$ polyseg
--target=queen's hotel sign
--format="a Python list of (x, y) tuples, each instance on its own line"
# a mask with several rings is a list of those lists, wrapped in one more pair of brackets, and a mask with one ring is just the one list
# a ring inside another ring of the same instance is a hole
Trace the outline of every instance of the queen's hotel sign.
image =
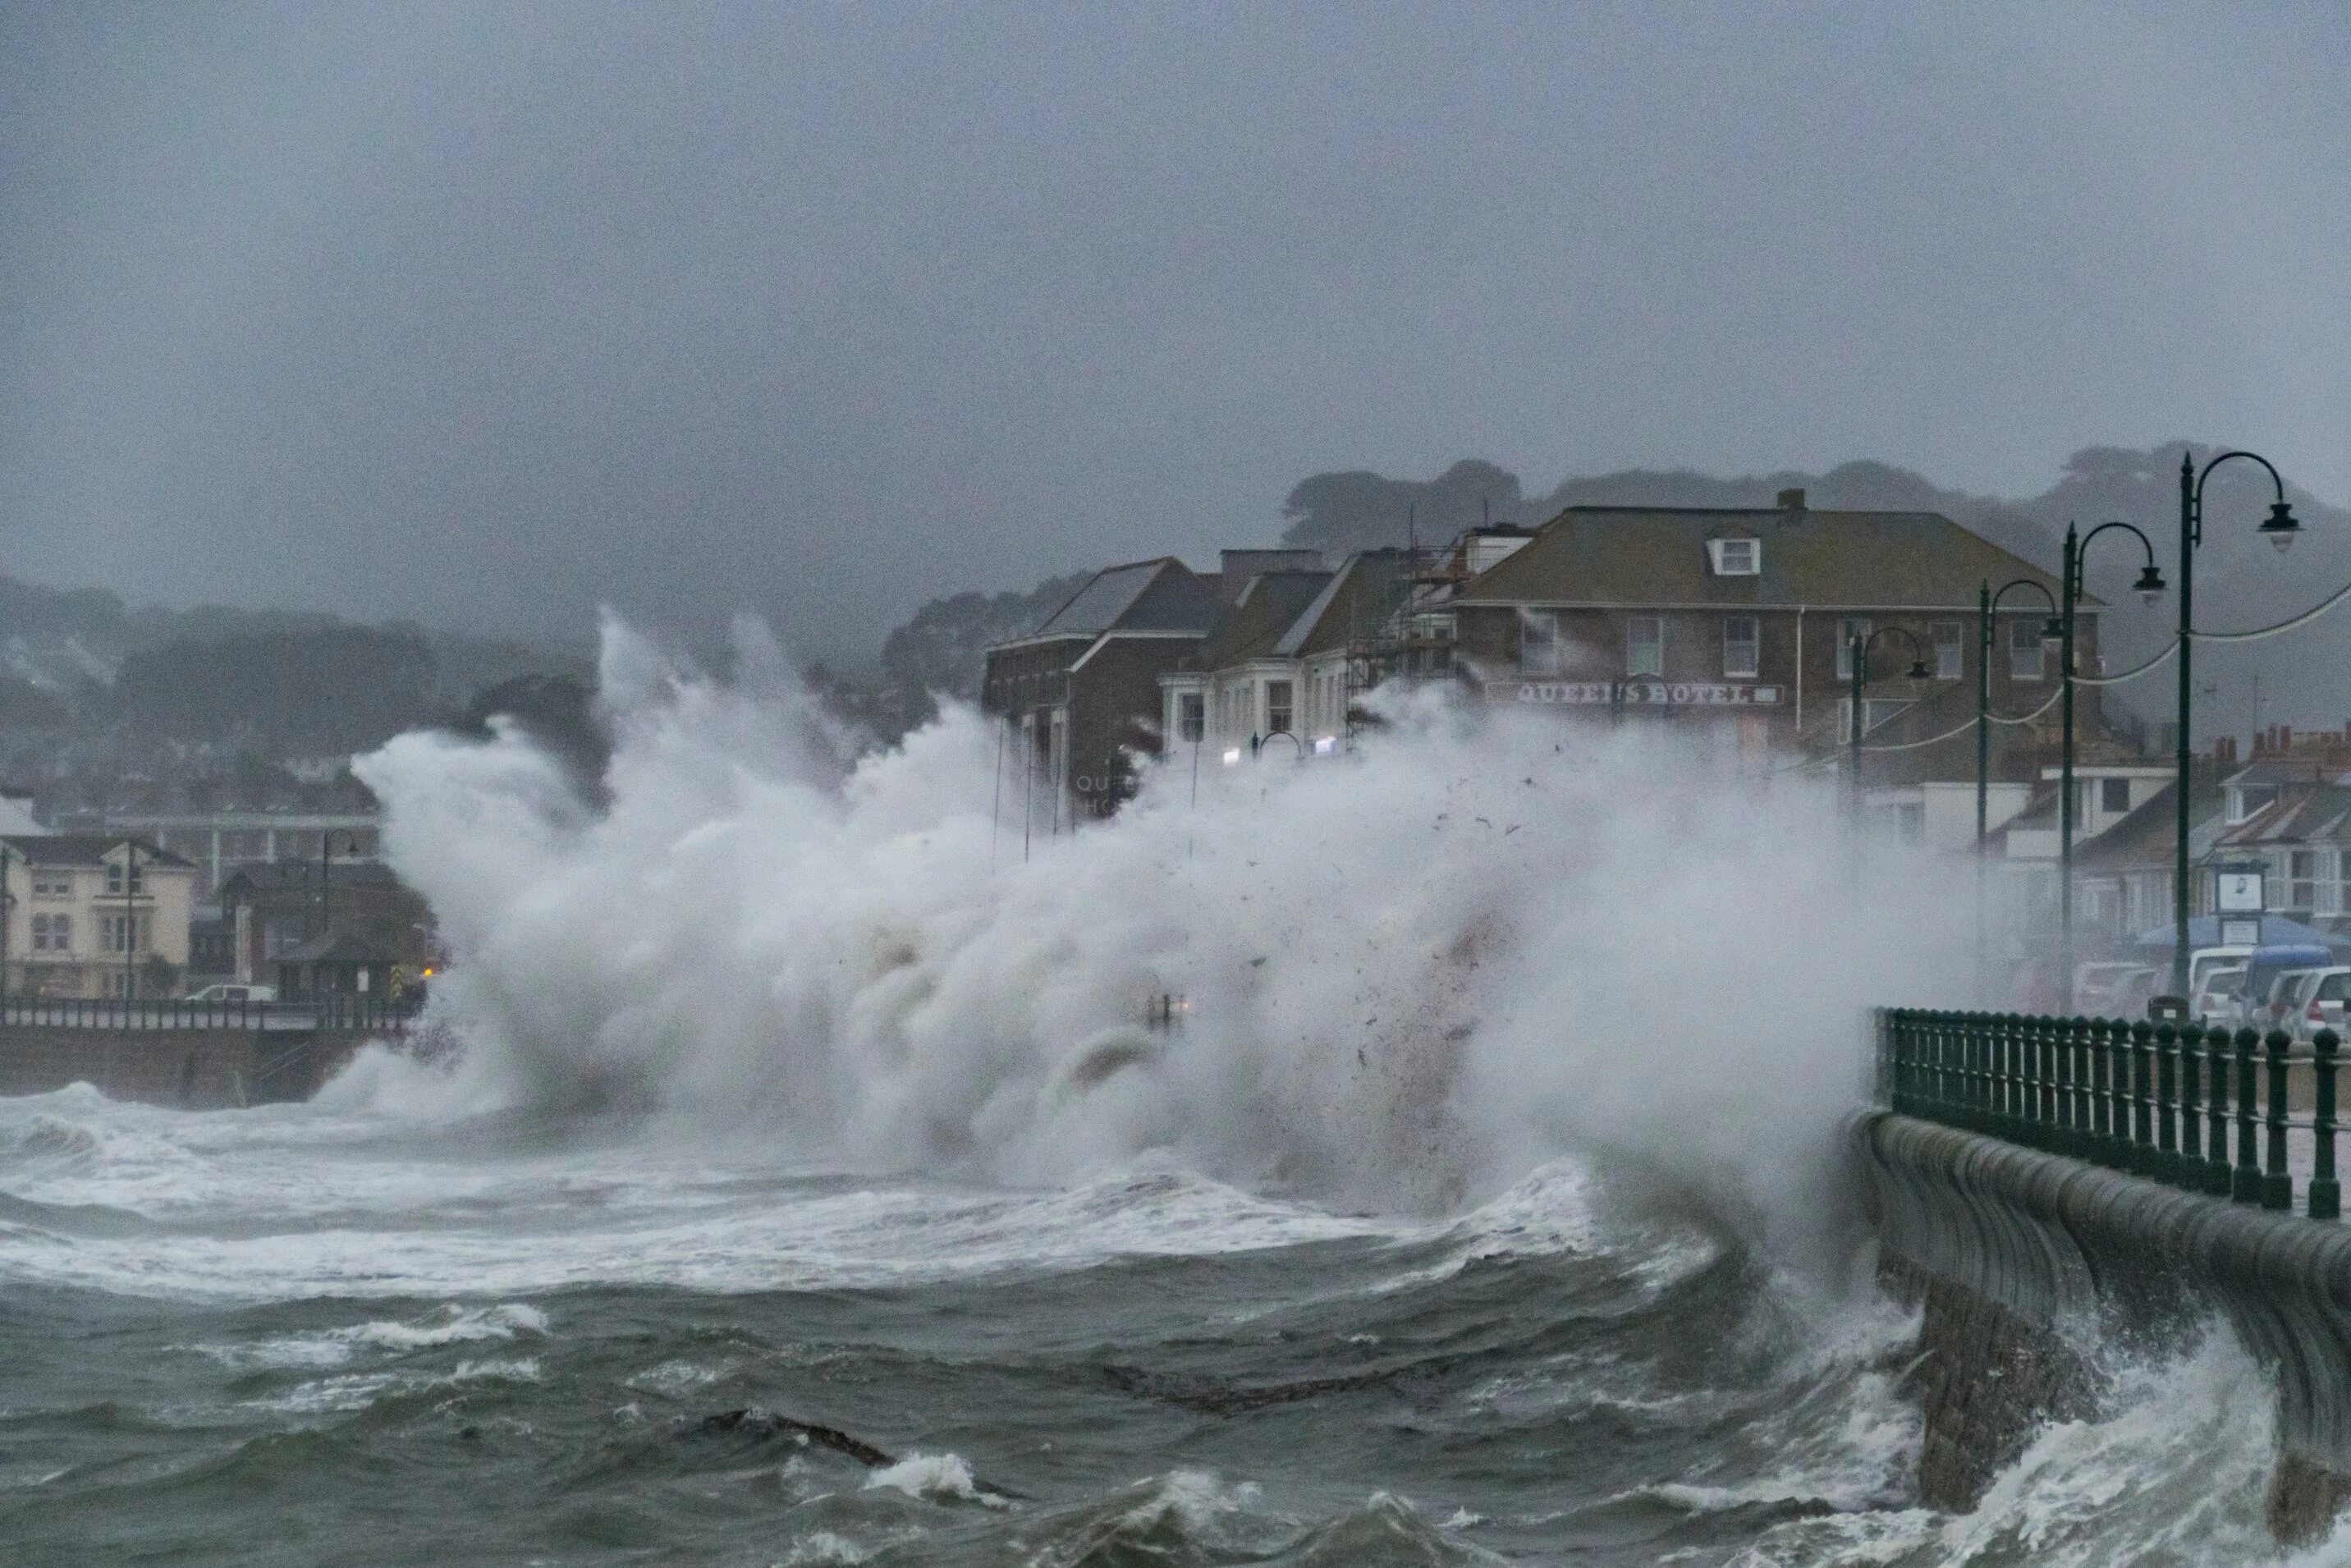
[(1747, 683), (1690, 682), (1637, 678), (1615, 682), (1534, 681), (1489, 683), (1487, 700), (1537, 706), (1627, 706), (1687, 707), (1748, 707), (1781, 706), (1785, 689), (1782, 685)]

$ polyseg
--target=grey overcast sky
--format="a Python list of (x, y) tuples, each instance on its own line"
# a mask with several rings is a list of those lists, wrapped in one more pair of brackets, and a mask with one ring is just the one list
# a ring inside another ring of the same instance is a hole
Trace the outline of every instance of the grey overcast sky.
[(1479, 454), (1545, 488), (1563, 476), (1642, 464), (1750, 473), (1875, 456), (1977, 492), (2034, 493), (2074, 446), (2189, 438), (2254, 443), (2322, 497), (2351, 497), (2351, 8), (2334, 5), (855, 6), (106, 3), (0, 13), (0, 571), (152, 601), (277, 604), (541, 634), (584, 633), (598, 604), (696, 634), (748, 608), (815, 656), (857, 657), (923, 597), (1124, 558), (1272, 540), (1283, 494), (1311, 471), (1360, 466), (1418, 478)]

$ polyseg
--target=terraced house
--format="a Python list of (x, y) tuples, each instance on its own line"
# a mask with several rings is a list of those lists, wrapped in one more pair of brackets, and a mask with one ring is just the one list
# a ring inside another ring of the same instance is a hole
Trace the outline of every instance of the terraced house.
[(0, 881), (0, 915), (5, 915), (5, 962), (0, 962), (0, 988), (14, 995), (71, 998), (175, 995), (188, 963), (192, 897), (197, 869), (191, 861), (138, 840), (106, 834), (8, 835), (4, 881)]
[[(1991, 666), (1992, 711), (2013, 717), (2041, 707), (2057, 688), (2057, 654), (2043, 640), (2059, 580), (1942, 516), (1927, 512), (1809, 510), (1802, 491), (1784, 492), (1774, 508), (1571, 507), (1457, 591), (1448, 605), (1457, 668), (1488, 704), (1552, 710), (1572, 720), (1678, 722), (1745, 753), (1836, 742), (1850, 737), (1852, 652), (1856, 637), (1868, 643), (1862, 722), (1873, 745), (1922, 738), (1967, 724), (1975, 716), (1980, 584), (2034, 583), (2005, 595), (1994, 621)], [(1886, 762), (1890, 778), (1971, 778), (1972, 731)], [(2043, 726), (1996, 728), (1999, 771), (2028, 776), (2055, 724), (2053, 709)], [(2098, 604), (2084, 602), (2076, 638), (2082, 669), (2096, 668)], [(2095, 693), (2082, 687), (2076, 703), (2085, 728), (2096, 727)]]

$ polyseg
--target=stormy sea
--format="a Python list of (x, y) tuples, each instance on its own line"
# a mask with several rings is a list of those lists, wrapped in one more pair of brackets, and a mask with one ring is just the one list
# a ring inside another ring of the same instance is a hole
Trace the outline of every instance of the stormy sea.
[(1843, 1121), (1868, 1092), (1867, 1007), (1960, 994), (1970, 982), (1967, 887), (1926, 856), (1849, 841), (1833, 789), (1737, 756), (1677, 756), (1634, 734), (1570, 749), (1554, 727), (1463, 731), (1453, 715), (1400, 706), (1359, 748), (1312, 765), (1251, 768), (1171, 755), (1112, 822), (1043, 817), (989, 723), (965, 711), (862, 761), (755, 641), (722, 685), (614, 628), (601, 674), (613, 752), (593, 780), (511, 726), (486, 743), (411, 735), (368, 759), (395, 865), (431, 898), (455, 960), (432, 1003), (434, 1051), (371, 1045), (308, 1104), (194, 1112), (110, 1102), (86, 1087), (0, 1102), (0, 1560), (14, 1564), (1231, 1563), (2216, 1564), (2278, 1561), (2260, 1529), (2273, 1390), (2222, 1332), (2118, 1365), (2095, 1418), (2050, 1427), (1966, 1515), (1917, 1504), (1913, 1320), (1880, 1294), (1839, 1155)]

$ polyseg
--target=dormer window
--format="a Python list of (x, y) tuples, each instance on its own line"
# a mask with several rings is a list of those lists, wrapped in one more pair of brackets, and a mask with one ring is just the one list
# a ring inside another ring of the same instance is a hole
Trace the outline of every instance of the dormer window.
[(1733, 538), (1709, 540), (1708, 547), (1713, 572), (1719, 576), (1750, 576), (1760, 574), (1761, 549), (1759, 539), (1751, 538)]

